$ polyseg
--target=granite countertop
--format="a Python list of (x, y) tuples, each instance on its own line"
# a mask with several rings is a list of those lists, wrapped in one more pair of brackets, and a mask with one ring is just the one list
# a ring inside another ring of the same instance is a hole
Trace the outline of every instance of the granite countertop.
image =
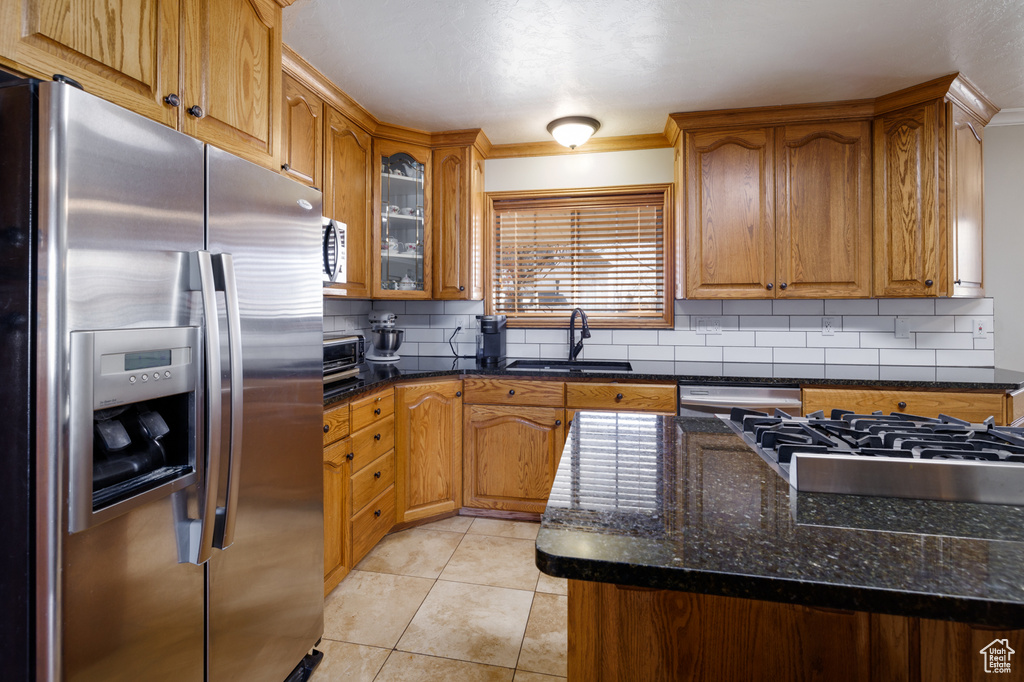
[(803, 376), (789, 364), (783, 372), (774, 366), (749, 363), (705, 363), (631, 360), (633, 372), (581, 371), (528, 371), (508, 369), (508, 365), (519, 358), (509, 358), (498, 365), (484, 366), (471, 359), (436, 356), (404, 356), (396, 363), (365, 362), (360, 367), (360, 374), (353, 380), (325, 391), (324, 400), (325, 407), (375, 389), (404, 380), (455, 375), (480, 375), (518, 377), (561, 377), (627, 380), (649, 380), (798, 386), (803, 385), (860, 386), (1003, 391), (1024, 388), (1024, 372), (986, 368), (938, 368), (935, 381), (920, 379), (920, 367), (887, 367), (887, 380), (843, 377), (841, 367), (835, 376), (822, 378), (809, 368)]
[(966, 622), (1005, 628), (1024, 628), (1024, 507), (822, 494), (797, 493), (720, 419), (668, 417), (647, 414), (580, 412), (573, 421), (536, 543), (536, 563), (547, 574), (566, 578)]

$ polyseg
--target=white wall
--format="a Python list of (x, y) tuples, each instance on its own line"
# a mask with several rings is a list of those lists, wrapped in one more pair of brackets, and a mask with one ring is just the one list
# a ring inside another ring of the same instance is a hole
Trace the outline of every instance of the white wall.
[(669, 183), (673, 182), (674, 176), (673, 169), (674, 149), (660, 149), (616, 152), (567, 154), (545, 157), (534, 157), (485, 160), (485, 192), (599, 187)]
[(984, 190), (984, 265), (985, 293), (992, 297), (998, 314), (995, 318), (995, 363), (998, 368), (1024, 371), (1024, 263), (1024, 125), (990, 126), (985, 129), (984, 160), (985, 185)]

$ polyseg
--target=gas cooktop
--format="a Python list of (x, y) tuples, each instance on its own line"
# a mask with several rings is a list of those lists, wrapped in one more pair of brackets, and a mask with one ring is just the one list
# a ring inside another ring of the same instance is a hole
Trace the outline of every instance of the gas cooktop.
[(860, 414), (836, 409), (827, 418), (822, 411), (798, 418), (777, 410), (772, 414), (734, 407), (729, 420), (734, 430), (798, 491), (836, 493), (1003, 504), (1024, 505), (1024, 428), (996, 427), (991, 417), (982, 423), (972, 423), (944, 415), (934, 418), (895, 413)]

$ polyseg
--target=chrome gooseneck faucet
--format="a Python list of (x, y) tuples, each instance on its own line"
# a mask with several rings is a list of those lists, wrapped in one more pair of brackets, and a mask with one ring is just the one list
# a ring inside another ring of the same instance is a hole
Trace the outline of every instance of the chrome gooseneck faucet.
[[(587, 316), (582, 309), (577, 307), (573, 309), (570, 319), (569, 328), (569, 350), (568, 357), (569, 361), (574, 361), (583, 348), (583, 340), (591, 337)], [(578, 314), (581, 319), (581, 339), (577, 342), (575, 336), (575, 321)]]

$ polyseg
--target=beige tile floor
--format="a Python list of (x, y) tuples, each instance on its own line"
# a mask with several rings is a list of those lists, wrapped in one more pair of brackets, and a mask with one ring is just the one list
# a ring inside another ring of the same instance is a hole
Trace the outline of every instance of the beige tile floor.
[(469, 517), (454, 517), (386, 536), (325, 600), (325, 636), (320, 648), (326, 656), (311, 682), (554, 682), (566, 679), (567, 617), (566, 581), (541, 574), (534, 564), (534, 544), (539, 524)]

